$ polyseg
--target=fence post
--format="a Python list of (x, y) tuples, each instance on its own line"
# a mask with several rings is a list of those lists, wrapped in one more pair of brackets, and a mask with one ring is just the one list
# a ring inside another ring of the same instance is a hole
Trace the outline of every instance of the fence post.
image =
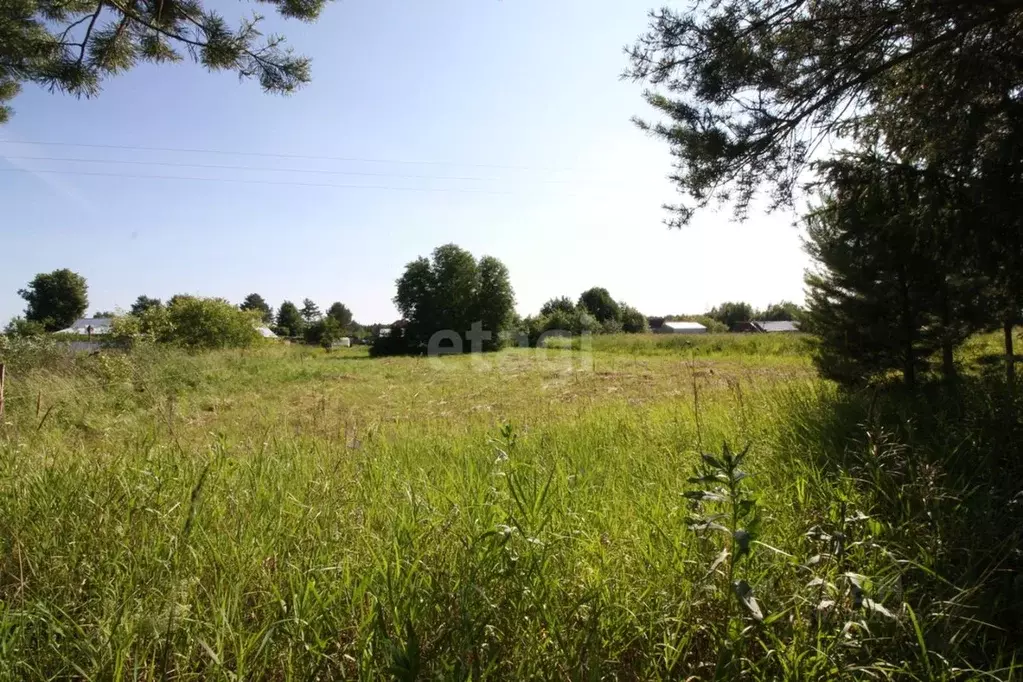
[(4, 415), (4, 401), (5, 379), (5, 364), (0, 362), (0, 420), (2, 420)]

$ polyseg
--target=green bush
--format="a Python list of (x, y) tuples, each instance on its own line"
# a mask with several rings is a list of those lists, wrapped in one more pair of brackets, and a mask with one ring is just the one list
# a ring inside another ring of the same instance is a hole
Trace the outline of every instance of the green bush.
[(241, 311), (224, 299), (183, 296), (178, 298), (167, 309), (167, 313), (173, 342), (190, 349), (238, 348), (253, 345), (261, 338), (255, 327), (260, 320), (259, 312)]
[(185, 348), (194, 350), (247, 347), (262, 339), (256, 329), (261, 319), (261, 311), (242, 311), (223, 299), (186, 296), (176, 296), (168, 306), (151, 306), (136, 315), (126, 315), (115, 318), (112, 329), (106, 340), (109, 345), (128, 347), (155, 342), (175, 344)]

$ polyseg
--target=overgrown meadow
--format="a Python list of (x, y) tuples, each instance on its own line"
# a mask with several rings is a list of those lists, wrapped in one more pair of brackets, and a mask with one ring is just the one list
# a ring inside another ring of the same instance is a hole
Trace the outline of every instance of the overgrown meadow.
[(911, 396), (885, 386), (847, 395), (815, 376), (801, 337), (638, 337), (595, 338), (588, 349), (508, 350), (483, 357), (369, 359), (363, 348), (333, 352), (285, 346), (194, 354), (162, 348), (72, 356), (48, 346), (8, 347), (6, 415), (0, 429), (0, 678), (12, 680), (645, 679), (1019, 679), (1023, 602), (1021, 425), (980, 340), (963, 351), (966, 389), (950, 393), (937, 384)]

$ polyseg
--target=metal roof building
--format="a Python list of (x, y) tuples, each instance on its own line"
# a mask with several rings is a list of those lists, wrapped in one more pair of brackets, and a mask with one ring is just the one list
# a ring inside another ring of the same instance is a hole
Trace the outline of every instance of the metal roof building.
[(74, 334), (86, 336), (100, 334), (100, 335), (109, 333), (112, 328), (113, 318), (82, 318), (77, 320), (68, 328), (54, 332), (60, 334)]
[(707, 328), (703, 325), (697, 322), (681, 321), (666, 321), (654, 331), (657, 333), (672, 334), (701, 334), (707, 332)]

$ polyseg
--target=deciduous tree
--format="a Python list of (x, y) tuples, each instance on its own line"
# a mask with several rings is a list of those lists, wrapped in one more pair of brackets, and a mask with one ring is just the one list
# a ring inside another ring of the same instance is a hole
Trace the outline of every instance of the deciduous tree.
[(586, 310), (600, 322), (604, 323), (612, 320), (620, 320), (621, 312), (619, 305), (611, 296), (606, 288), (594, 287), (582, 293), (578, 302), (578, 306)]
[[(473, 330), (473, 323), (481, 323), (482, 331), (490, 335), (490, 340), (482, 340), (484, 350), (499, 348), (501, 335), (509, 329), (514, 311), (514, 297), (505, 266), (497, 258), (483, 257), (478, 263), (470, 253), (452, 243), (435, 249), (431, 259), (420, 258), (408, 264), (404, 273), (397, 283), (396, 306), (407, 323), (402, 330), (393, 330), (392, 334), (401, 333), (401, 343), (394, 338), (380, 342), (377, 352), (393, 352), (397, 350), (414, 353), (425, 352), (432, 336), (438, 331), (451, 331), (464, 340)], [(463, 350), (472, 350), (472, 340), (463, 342)]]
[(28, 303), (25, 313), (25, 320), (42, 323), (47, 331), (57, 331), (68, 327), (85, 313), (88, 305), (87, 284), (84, 277), (67, 269), (60, 269), (49, 273), (38, 274), (19, 294)]
[(352, 324), (353, 319), (353, 315), (350, 309), (341, 302), (334, 302), (328, 309), (326, 316), (336, 321), (342, 331), (346, 329)]

